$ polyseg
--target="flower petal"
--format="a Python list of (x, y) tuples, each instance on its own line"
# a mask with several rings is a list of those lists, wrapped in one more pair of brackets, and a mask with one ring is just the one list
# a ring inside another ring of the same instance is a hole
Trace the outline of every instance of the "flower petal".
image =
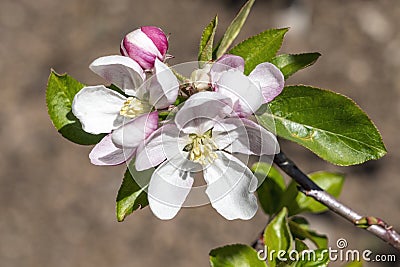
[(223, 95), (215, 92), (202, 92), (195, 94), (188, 99), (177, 113), (175, 117), (175, 122), (182, 131), (186, 133), (197, 133), (201, 134), (213, 127), (217, 118), (223, 118), (232, 113), (232, 103), (229, 97)]
[(158, 165), (164, 161), (171, 153), (179, 153), (176, 147), (179, 142), (179, 129), (175, 125), (171, 124), (167, 124), (154, 131), (139, 147), (136, 156), (135, 163), (136, 169), (140, 171), (154, 167)]
[(111, 134), (106, 135), (92, 150), (89, 155), (92, 164), (97, 165), (118, 165), (127, 161), (134, 155), (135, 149), (128, 149), (124, 150), (120, 148), (116, 147), (112, 141)]
[[(153, 42), (160, 52), (162, 57), (165, 56), (166, 53), (168, 49), (168, 40), (165, 34), (160, 28), (152, 26), (141, 26), (141, 31), (145, 33)], [(159, 59), (162, 60), (162, 58)]]
[(154, 66), (155, 73), (150, 79), (150, 83), (147, 88), (149, 95), (149, 103), (157, 109), (161, 109), (166, 108), (170, 105), (174, 103), (178, 95), (179, 89), (179, 83), (176, 77), (168, 66), (156, 58)]
[(223, 73), (217, 83), (218, 91), (220, 93), (231, 98), (233, 103), (237, 105), (235, 110), (239, 116), (247, 116), (252, 114), (258, 110), (264, 100), (259, 87), (255, 84), (246, 76), (242, 72), (235, 70), (231, 70)]
[(213, 128), (212, 135), (213, 140), (216, 144), (220, 151), (221, 150), (222, 150), (229, 146), (238, 139), (240, 132), (240, 131), (236, 129), (243, 129), (243, 123), (241, 119), (236, 117), (232, 117), (234, 118), (227, 118), (216, 123)]
[(243, 126), (234, 130), (234, 131), (238, 137), (236, 141), (231, 143), (232, 144), (224, 149), (227, 151), (233, 153), (235, 152), (250, 155), (273, 155), (279, 153), (280, 149), (279, 144), (275, 135), (270, 132), (256, 123), (247, 119), (242, 118)]
[(228, 54), (226, 54), (221, 57), (212, 65), (210, 73), (211, 75), (212, 82), (217, 82), (215, 81), (219, 80), (221, 74), (226, 71), (231, 70), (237, 70), (243, 73), (244, 72), (244, 68), (245, 62), (243, 58), (239, 56)]
[(148, 194), (149, 205), (153, 213), (159, 218), (165, 220), (172, 219), (177, 214), (191, 189), (194, 181), (194, 173), (185, 172), (177, 168), (168, 161), (166, 161), (158, 167), (153, 174), (149, 183)]
[(136, 96), (136, 90), (143, 82), (146, 77), (145, 73), (137, 62), (130, 58), (124, 56), (115, 55), (109, 56), (101, 57), (93, 61), (89, 67), (91, 70), (109, 82), (116, 85), (121, 89), (127, 94), (132, 96)]
[(154, 43), (141, 29), (137, 29), (127, 34), (124, 38), (121, 43), (121, 51), (122, 55), (127, 56), (138, 62), (141, 67), (147, 70), (153, 68), (154, 64), (154, 61), (157, 57), (161, 59), (163, 57), (157, 47)]
[(211, 82), (210, 72), (211, 64), (205, 64), (202, 68), (194, 70), (191, 74), (190, 77), (190, 82), (191, 80), (193, 86), (199, 91), (205, 91), (209, 89)]
[(81, 122), (83, 130), (92, 134), (109, 133), (120, 125), (119, 112), (127, 98), (118, 93), (101, 85), (97, 86), (93, 86), (85, 87), (75, 95), (72, 105), (72, 112)]
[(254, 82), (260, 86), (264, 99), (264, 103), (270, 102), (278, 95), (282, 92), (284, 85), (284, 77), (280, 70), (274, 65), (270, 63), (266, 62), (258, 65), (255, 68), (249, 75), (249, 78)]
[(218, 156), (214, 163), (204, 170), (204, 177), (208, 185), (206, 191), (213, 207), (224, 217), (229, 220), (240, 219), (247, 220), (252, 218), (257, 211), (257, 200), (254, 194), (257, 187), (257, 179), (252, 173), (241, 161), (229, 154), (220, 151), (216, 152)]
[(116, 146), (123, 148), (137, 148), (143, 140), (144, 140), (153, 132), (157, 129), (158, 125), (158, 112), (152, 112), (147, 114), (144, 114), (126, 123), (117, 129), (113, 131), (112, 135), (112, 139)]

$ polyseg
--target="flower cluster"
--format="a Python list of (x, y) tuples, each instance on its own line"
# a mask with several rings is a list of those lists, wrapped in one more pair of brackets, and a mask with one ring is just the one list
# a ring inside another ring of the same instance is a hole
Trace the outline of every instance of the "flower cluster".
[(251, 219), (257, 210), (257, 203), (254, 193), (259, 182), (246, 165), (235, 155), (273, 155), (279, 151), (279, 146), (274, 135), (257, 124), (251, 118), (261, 105), (270, 101), (283, 90), (284, 78), (280, 70), (270, 63), (260, 63), (247, 77), (244, 73), (244, 59), (238, 56), (226, 54), (214, 61), (200, 63), (198, 68), (192, 71), (189, 78), (183, 78), (167, 65), (168, 38), (160, 28), (149, 26), (139, 28), (125, 36), (121, 43), (121, 55), (116, 55), (101, 57), (92, 62), (89, 68), (114, 86), (107, 87), (102, 85), (85, 87), (75, 96), (72, 106), (73, 113), (80, 121), (84, 131), (94, 134), (106, 133), (107, 135), (94, 147), (89, 156), (92, 163), (98, 165), (116, 165), (126, 162), (134, 162), (135, 169), (139, 171), (155, 168), (148, 186), (148, 197), (150, 208), (156, 216), (162, 219), (170, 219), (175, 216), (185, 201), (194, 182), (196, 173), (202, 173), (207, 185), (206, 193), (213, 207), (223, 216), (228, 219)]

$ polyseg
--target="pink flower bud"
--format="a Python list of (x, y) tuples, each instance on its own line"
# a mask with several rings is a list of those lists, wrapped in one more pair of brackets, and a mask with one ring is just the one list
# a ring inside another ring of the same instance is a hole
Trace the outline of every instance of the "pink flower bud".
[(153, 68), (156, 57), (157, 58), (162, 61), (164, 60), (168, 47), (168, 41), (166, 36), (163, 31), (159, 28), (152, 26), (145, 26), (131, 32), (125, 36), (126, 37), (122, 40), (120, 49), (123, 56), (127, 56), (138, 62), (141, 67), (146, 70)]

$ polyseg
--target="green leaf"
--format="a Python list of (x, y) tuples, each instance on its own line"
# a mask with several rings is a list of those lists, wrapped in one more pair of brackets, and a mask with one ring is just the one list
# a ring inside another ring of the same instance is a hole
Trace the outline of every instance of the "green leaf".
[(257, 178), (260, 180), (264, 179), (262, 183), (257, 190), (259, 201), (265, 213), (271, 215), (276, 213), (281, 207), (281, 202), (282, 196), (286, 188), (285, 182), (283, 177), (277, 169), (266, 163), (259, 162), (254, 164), (251, 168)]
[[(300, 192), (297, 189), (297, 185), (293, 180), (287, 188), (283, 202), (285, 206), (289, 209), (289, 216), (294, 215), (303, 212), (321, 213), (329, 209), (322, 204)], [(333, 173), (321, 171), (315, 173), (309, 174), (309, 178), (327, 192), (335, 197), (339, 196), (343, 186), (344, 180), (343, 174)]]
[[(283, 208), (274, 218), (267, 226), (264, 232), (264, 242), (269, 252), (273, 250), (278, 251), (282, 250), (287, 251), (291, 248), (292, 236), (289, 229), (287, 217), (287, 209)], [(277, 253), (274, 254), (275, 258), (270, 259), (269, 265), (273, 267), (280, 263), (276, 257)]]
[(89, 134), (82, 130), (82, 127), (79, 121), (74, 115), (71, 107), (74, 96), (78, 92), (85, 86), (66, 74), (61, 75), (52, 70), (49, 77), (46, 93), (46, 102), (48, 110), (48, 113), (55, 127), (64, 137), (73, 142), (78, 144), (87, 145), (96, 144), (105, 136), (104, 134), (96, 135)]
[(328, 266), (329, 260), (329, 254), (327, 249), (316, 249), (318, 250), (311, 251), (307, 251), (304, 256), (300, 256), (300, 260), (297, 261), (292, 264), (291, 265), (291, 266), (296, 267), (321, 267)]
[(314, 245), (318, 248), (327, 248), (328, 244), (328, 240), (326, 235), (320, 234), (311, 229), (310, 228), (307, 221), (306, 220), (302, 221), (299, 221), (298, 218), (294, 218), (289, 221), (289, 227), (291, 232), (293, 236), (294, 237), (300, 240), (304, 240), (307, 239), (314, 243)]
[(272, 63), (280, 69), (286, 79), (293, 74), (298, 71), (309, 66), (313, 65), (321, 55), (320, 53), (306, 53), (302, 54), (282, 54), (275, 57), (271, 60), (271, 64)]
[(245, 70), (244, 72), (247, 76), (258, 64), (269, 61), (274, 58), (277, 52), (280, 48), (285, 34), (288, 30), (288, 28), (284, 28), (280, 29), (271, 29), (267, 30), (244, 41), (240, 43), (230, 50), (229, 53), (240, 56), (245, 59)]
[(233, 42), (236, 38), (244, 24), (253, 5), (255, 1), (256, 0), (249, 0), (241, 9), (236, 16), (227, 29), (220, 42), (217, 48), (216, 49), (216, 58), (218, 58), (225, 54)]
[[(120, 188), (118, 192), (117, 198), (116, 211), (117, 219), (120, 223), (122, 221), (135, 210), (145, 208), (148, 204), (147, 193), (146, 191), (149, 181), (154, 169), (149, 169), (141, 172), (137, 171), (134, 166), (127, 169), (124, 175), (123, 181)], [(141, 181), (147, 181), (146, 186), (140, 187), (132, 176), (139, 177)]]
[(210, 262), (212, 267), (267, 267), (266, 263), (258, 258), (257, 253), (254, 249), (246, 245), (238, 244), (230, 245), (218, 248), (211, 250), (209, 254), (210, 256)]
[(260, 124), (272, 131), (276, 128), (276, 133), (281, 137), (295, 142), (304, 146), (322, 158), (334, 164), (345, 166), (359, 164), (372, 159), (378, 159), (387, 153), (379, 132), (373, 123), (363, 111), (350, 99), (342, 95), (329, 91), (317, 88), (306, 86), (290, 86), (284, 88), (283, 92), (270, 103), (262, 106), (257, 113), (257, 117)]
[(212, 60), (213, 46), (214, 38), (216, 30), (218, 23), (218, 18), (216, 15), (214, 18), (203, 31), (200, 43), (198, 58), (199, 61), (203, 61), (204, 62)]
[(306, 250), (308, 250), (309, 249), (307, 245), (302, 241), (299, 239), (295, 238), (295, 247), (296, 251), (300, 252)]

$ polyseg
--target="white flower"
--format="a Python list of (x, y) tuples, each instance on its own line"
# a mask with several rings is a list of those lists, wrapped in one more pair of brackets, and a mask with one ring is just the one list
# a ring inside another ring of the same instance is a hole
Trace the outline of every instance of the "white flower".
[[(114, 165), (119, 164), (130, 158), (136, 150), (138, 144), (148, 136), (158, 127), (158, 112), (151, 112), (154, 108), (159, 109), (166, 108), (176, 100), (179, 88), (179, 84), (174, 74), (166, 65), (157, 59), (155, 61), (154, 70), (155, 74), (148, 82), (144, 83), (145, 75), (139, 64), (130, 58), (122, 56), (106, 56), (96, 60), (89, 66), (93, 71), (109, 82), (114, 84), (124, 91), (127, 97), (102, 85), (85, 87), (75, 95), (72, 105), (72, 113), (80, 120), (83, 130), (92, 134), (109, 133), (113, 131), (112, 135), (107, 135), (95, 147), (90, 154), (91, 162), (97, 165)], [(124, 146), (127, 150), (123, 154), (122, 147), (122, 138), (123, 132), (131, 138), (125, 142)]]
[(204, 178), (207, 183), (206, 193), (211, 201), (211, 205), (223, 216), (229, 220), (238, 219), (251, 219), (257, 211), (257, 202), (254, 192), (257, 187), (257, 179), (247, 167), (247, 166), (230, 153), (241, 153), (249, 155), (272, 155), (278, 152), (279, 146), (274, 135), (250, 120), (238, 118), (226, 118), (232, 111), (232, 102), (229, 97), (213, 92), (200, 92), (190, 97), (175, 115), (174, 123), (164, 125), (154, 132), (145, 142), (144, 147), (138, 150), (136, 157), (135, 166), (137, 170), (144, 170), (161, 164), (154, 172), (149, 183), (148, 194), (150, 208), (156, 216), (162, 219), (171, 219), (177, 214), (191, 189), (196, 172), (203, 171)]
[(281, 93), (284, 85), (284, 79), (283, 75), (277, 67), (272, 64), (267, 62), (257, 65), (253, 71), (248, 76), (244, 75), (244, 59), (239, 56), (226, 54), (216, 61), (211, 68), (210, 73), (212, 85), (215, 91), (229, 97), (233, 102), (235, 112), (241, 117), (246, 117), (256, 112), (261, 105), (272, 101), (275, 97)]

